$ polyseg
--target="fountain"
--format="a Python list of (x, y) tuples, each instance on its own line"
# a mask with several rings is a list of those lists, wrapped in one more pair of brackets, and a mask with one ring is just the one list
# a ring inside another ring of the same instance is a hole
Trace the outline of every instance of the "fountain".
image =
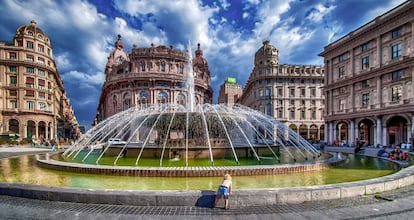
[[(242, 172), (238, 171), (237, 174), (248, 175), (258, 172), (256, 166), (270, 165), (267, 169), (261, 169), (263, 174), (292, 172), (285, 168), (276, 170), (274, 165), (287, 164), (296, 164), (289, 169), (297, 171), (320, 169), (325, 167), (324, 163), (315, 163), (315, 161), (326, 158), (308, 142), (295, 132), (291, 130), (284, 124), (269, 116), (241, 105), (231, 105), (196, 104), (194, 92), (194, 74), (192, 66), (192, 55), (189, 41), (188, 52), (188, 73), (185, 77), (187, 97), (186, 105), (163, 103), (147, 106), (136, 106), (112, 116), (103, 121), (91, 129), (62, 154), (61, 160), (72, 163), (81, 163), (101, 165), (113, 165), (119, 170), (121, 166), (146, 167), (158, 167), (156, 174), (152, 173), (140, 172), (126, 175), (159, 175), (163, 167), (183, 167), (192, 172), (178, 172), (167, 175), (174, 176), (178, 175), (189, 176), (222, 175), (222, 172), (207, 172), (215, 169), (203, 169), (204, 171), (195, 172), (191, 167), (226, 167), (239, 166), (230, 170), (249, 170)], [(309, 161), (313, 163), (303, 164)]]
[[(190, 69), (187, 81), (188, 100), (186, 105), (166, 103), (148, 106), (136, 106), (108, 118), (91, 129), (63, 153), (14, 158), (0, 160), (0, 182), (0, 190), (3, 194), (45, 199), (78, 202), (160, 206), (171, 205), (179, 205), (192, 206), (200, 196), (200, 189), (215, 190), (223, 174), (230, 173), (234, 175), (234, 185), (240, 190), (232, 200), (235, 206), (264, 205), (301, 202), (325, 199), (335, 199), (374, 193), (397, 188), (414, 183), (414, 179), (408, 174), (413, 169), (406, 169), (388, 177), (378, 178), (396, 172), (387, 161), (373, 158), (357, 157), (343, 157), (339, 154), (330, 155), (321, 153), (299, 135), (280, 122), (269, 116), (240, 105), (194, 104), (194, 78)], [(161, 190), (156, 195), (146, 190)], [(53, 172), (52, 169), (71, 172)], [(41, 186), (31, 186), (27, 189), (27, 183)], [(214, 195), (214, 191), (209, 191), (207, 195)], [(335, 169), (324, 169), (334, 165)], [(178, 192), (164, 190), (186, 190)], [(345, 159), (351, 163), (342, 163)], [(17, 182), (25, 184), (7, 184)]]

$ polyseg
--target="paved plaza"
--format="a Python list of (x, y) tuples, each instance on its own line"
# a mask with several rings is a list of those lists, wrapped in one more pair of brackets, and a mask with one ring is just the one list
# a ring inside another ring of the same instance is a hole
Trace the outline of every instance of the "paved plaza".
[[(201, 219), (312, 219), (413, 219), (414, 211), (414, 185), (371, 195), (360, 196), (344, 199), (314, 201), (297, 204), (284, 204), (264, 206), (232, 207), (230, 199), (230, 210), (224, 210), (220, 208), (214, 208), (190, 206), (133, 206), (121, 205), (89, 204), (53, 201), (37, 200), (25, 198), (0, 195), (0, 219)], [(0, 158), (20, 155), (30, 153), (35, 153), (50, 150), (44, 149), (39, 149), (11, 147), (0, 147)]]

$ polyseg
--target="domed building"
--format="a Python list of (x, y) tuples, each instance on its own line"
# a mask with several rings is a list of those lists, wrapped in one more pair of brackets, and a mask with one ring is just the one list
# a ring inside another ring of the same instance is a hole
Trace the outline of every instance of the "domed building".
[(152, 45), (147, 48), (139, 48), (134, 44), (131, 53), (127, 54), (124, 50), (124, 45), (119, 34), (115, 44), (115, 48), (109, 55), (107, 64), (105, 68), (106, 81), (103, 85), (96, 116), (93, 125), (117, 113), (134, 106), (141, 108), (145, 108), (150, 105), (156, 104), (171, 103), (181, 104), (185, 106), (189, 100), (187, 92), (186, 81), (187, 75), (191, 72), (194, 74), (194, 78), (195, 104), (212, 103), (213, 95), (213, 91), (210, 85), (211, 78), (207, 60), (203, 57), (203, 53), (199, 43), (194, 55), (196, 55), (192, 60), (192, 67), (194, 71), (189, 71), (189, 67), (188, 63), (189, 55), (185, 52), (174, 49), (172, 46), (168, 47), (162, 45), (158, 46)]
[(0, 133), (5, 134), (17, 134), (20, 139), (24, 139), (46, 141), (53, 139), (73, 139), (79, 136), (80, 132), (74, 112), (66, 95), (62, 80), (58, 72), (53, 56), (53, 51), (50, 40), (47, 34), (38, 27), (34, 20), (30, 24), (19, 27), (16, 32), (12, 42), (0, 42), (0, 78), (2, 82), (0, 89)]
[(324, 70), (323, 66), (309, 65), (297, 65), (279, 64), (279, 52), (277, 48), (272, 45), (266, 40), (261, 48), (255, 53), (254, 68), (250, 75), (239, 101), (242, 104), (271, 116), (284, 123), (303, 137), (309, 140), (324, 140), (323, 99), (322, 88), (324, 84)]

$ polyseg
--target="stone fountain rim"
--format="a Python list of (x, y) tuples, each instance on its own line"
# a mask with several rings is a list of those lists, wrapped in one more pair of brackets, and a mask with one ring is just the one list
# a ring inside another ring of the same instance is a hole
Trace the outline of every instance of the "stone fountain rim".
[(264, 175), (285, 174), (302, 172), (325, 169), (342, 162), (346, 160), (345, 156), (341, 158), (335, 157), (334, 158), (333, 153), (326, 153), (332, 155), (329, 159), (310, 161), (283, 164), (267, 165), (219, 166), (187, 167), (160, 167), (138, 166), (121, 166), (85, 164), (60, 161), (52, 159), (50, 155), (54, 155), (58, 153), (46, 153), (46, 159), (37, 158), (37, 163), (42, 167), (61, 171), (65, 171), (81, 173), (96, 174), (128, 176), (152, 176), (167, 177), (171, 176), (178, 177), (192, 177), (215, 176), (222, 176), (226, 173), (239, 176), (260, 175)]

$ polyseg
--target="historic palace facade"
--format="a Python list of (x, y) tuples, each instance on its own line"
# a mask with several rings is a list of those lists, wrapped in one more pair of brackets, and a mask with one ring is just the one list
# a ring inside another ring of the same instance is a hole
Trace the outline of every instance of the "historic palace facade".
[(254, 62), (255, 66), (246, 84), (239, 102), (240, 103), (247, 106), (269, 115), (284, 123), (303, 137), (309, 140), (324, 140), (324, 130), (323, 111), (324, 107), (322, 89), (324, 82), (324, 69), (322, 66), (306, 65), (293, 65), (279, 64), (279, 57), (278, 50), (267, 41), (264, 41), (262, 47), (256, 52)]
[(338, 40), (326, 46), (320, 55), (324, 57), (326, 71), (325, 78), (325, 101), (326, 141), (332, 143), (336, 141), (346, 141), (351, 144), (357, 141), (363, 142), (368, 145), (391, 145), (403, 143), (408, 143), (413, 136), (414, 130), (414, 40), (414, 4), (411, 0), (406, 2), (380, 16)]
[[(95, 120), (94, 125), (107, 118), (117, 113), (127, 109), (133, 106), (144, 108), (151, 104), (155, 104), (172, 103), (186, 105), (189, 98), (187, 92), (186, 77), (190, 73), (188, 61), (190, 56), (186, 52), (175, 50), (172, 46), (168, 47), (164, 46), (156, 46), (152, 45), (148, 48), (139, 48), (133, 45), (132, 52), (128, 55), (124, 50), (124, 45), (119, 34), (118, 39), (115, 44), (115, 48), (110, 54), (105, 70), (106, 80), (103, 86)], [(192, 65), (194, 77), (195, 103), (212, 103), (213, 95), (213, 91), (210, 85), (211, 78), (207, 60), (203, 56), (203, 52), (198, 43), (198, 47), (194, 54), (196, 55), (192, 60)]]
[(29, 139), (48, 140), (59, 138), (71, 139), (79, 136), (78, 124), (72, 108), (67, 97), (59, 74), (53, 58), (53, 51), (49, 37), (37, 26), (35, 21), (31, 21), (29, 25), (22, 26), (17, 29), (12, 43), (0, 42), (0, 133), (6, 134), (9, 133), (18, 134), (21, 139), (25, 138)]

